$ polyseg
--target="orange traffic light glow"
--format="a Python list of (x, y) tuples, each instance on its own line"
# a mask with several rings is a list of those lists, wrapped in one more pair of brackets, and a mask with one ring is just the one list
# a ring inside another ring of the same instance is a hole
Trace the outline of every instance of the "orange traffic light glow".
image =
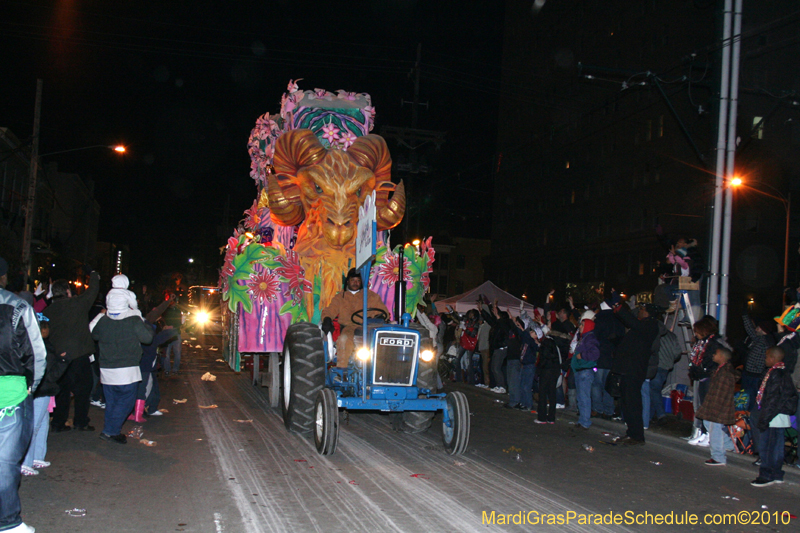
[(114, 150), (115, 151), (119, 153), (125, 153), (126, 151), (126, 147), (122, 145), (118, 145), (113, 148)]

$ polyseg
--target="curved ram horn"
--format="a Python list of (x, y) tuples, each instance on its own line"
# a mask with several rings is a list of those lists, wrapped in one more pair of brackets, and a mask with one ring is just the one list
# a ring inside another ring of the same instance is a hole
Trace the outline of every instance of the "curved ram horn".
[[(401, 180), (396, 186), (390, 182), (384, 182), (376, 186), (376, 207), (377, 229), (380, 231), (391, 229), (398, 225), (403, 218), (406, 201), (404, 188), (404, 184)], [(388, 199), (388, 195), (391, 190), (394, 190), (394, 194), (391, 199)]]
[(304, 220), (305, 216), (304, 210), (300, 196), (300, 190), (296, 185), (292, 184), (283, 188), (279, 185), (279, 178), (272, 175), (268, 175), (268, 183), (267, 196), (271, 219), (276, 224), (284, 226), (294, 226), (299, 224)]
[(371, 134), (357, 138), (353, 144), (349, 147), (346, 153), (360, 166), (371, 169), (375, 177), (377, 183), (390, 181), (391, 175), (391, 166), (392, 162), (389, 150), (384, 139), (377, 135)]
[(276, 143), (273, 161), (273, 167), (275, 174), (268, 176), (268, 188), (267, 192), (272, 221), (278, 225), (290, 226), (300, 224), (305, 216), (297, 174), (301, 168), (313, 165), (321, 162), (327, 152), (318, 139), (311, 130), (302, 129), (290, 131), (279, 137)]

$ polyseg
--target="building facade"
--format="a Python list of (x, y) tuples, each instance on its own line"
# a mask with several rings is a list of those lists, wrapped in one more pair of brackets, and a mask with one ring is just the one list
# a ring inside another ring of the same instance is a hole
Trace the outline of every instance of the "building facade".
[[(518, 295), (565, 289), (569, 285), (595, 283), (632, 293), (651, 290), (658, 282), (657, 270), (666, 253), (655, 231), (697, 238), (702, 254), (708, 259), (710, 217), (713, 204), (717, 114), (719, 99), (721, 2), (649, 0), (642, 2), (587, 2), (578, 0), (538, 3), (511, 0), (507, 3), (492, 240), (492, 276), (502, 288)], [(772, 312), (780, 308), (786, 212), (781, 202), (752, 189), (786, 197), (797, 180), (797, 107), (792, 101), (798, 78), (792, 64), (798, 45), (792, 34), (800, 21), (788, 2), (744, 2), (736, 169), (748, 185), (735, 192), (731, 268), (731, 325), (738, 310)], [(792, 228), (789, 264), (789, 282), (797, 281), (797, 237)]]

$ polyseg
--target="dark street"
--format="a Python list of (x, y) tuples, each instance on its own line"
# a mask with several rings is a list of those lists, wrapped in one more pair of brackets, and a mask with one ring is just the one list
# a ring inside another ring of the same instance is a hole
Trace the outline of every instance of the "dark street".
[[(38, 476), (22, 478), (23, 519), (41, 531), (226, 531), (230, 532), (291, 531), (528, 531), (535, 527), (499, 524), (500, 514), (546, 514), (671, 513), (719, 513), (797, 511), (799, 469), (788, 467), (785, 485), (757, 489), (748, 485), (756, 473), (750, 456), (730, 456), (727, 468), (703, 467), (708, 451), (690, 446), (673, 435), (647, 432), (648, 445), (632, 449), (600, 443), (611, 439), (602, 433), (622, 433), (621, 423), (600, 421), (587, 431), (575, 430), (574, 417), (560, 411), (556, 426), (533, 425), (534, 415), (501, 408), (500, 396), (465, 386), (473, 415), (470, 447), (465, 455), (456, 458), (443, 453), (439, 418), (429, 431), (418, 436), (393, 432), (387, 416), (353, 414), (342, 428), (338, 453), (329, 457), (318, 456), (311, 441), (286, 432), (279, 412), (268, 408), (266, 390), (251, 386), (248, 373), (236, 374), (218, 360), (220, 352), (198, 339), (186, 347), (185, 372), (162, 380), (162, 405), (168, 412), (143, 424), (144, 438), (157, 442), (151, 448), (130, 438), (127, 445), (103, 442), (93, 433), (58, 433), (50, 436), (48, 458), (53, 463)], [(688, 526), (582, 525), (574, 517), (569, 524), (551, 526), (571, 531), (686, 530)], [(759, 527), (696, 525), (690, 531), (754, 531)], [(92, 407), (93, 423), (101, 427), (103, 411)], [(217, 381), (201, 381), (200, 376), (208, 371), (217, 376)], [(789, 526), (773, 524), (767, 529), (788, 532)], [(483, 523), (485, 511), (488, 520), (495, 511), (495, 525)], [(583, 443), (595, 447), (593, 454), (583, 450)], [(125, 432), (139, 425), (127, 421)]]

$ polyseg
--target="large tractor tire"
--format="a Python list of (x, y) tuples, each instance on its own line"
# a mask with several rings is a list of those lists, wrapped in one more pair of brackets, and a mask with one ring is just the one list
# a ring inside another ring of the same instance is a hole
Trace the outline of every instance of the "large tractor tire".
[(332, 455), (336, 450), (339, 434), (339, 413), (337, 399), (335, 392), (327, 388), (323, 388), (317, 395), (314, 408), (315, 421), (314, 422), (314, 433), (313, 435), (316, 448), (319, 454), (324, 455)]
[(465, 395), (460, 390), (446, 394), (446, 409), (451, 423), (449, 427), (443, 420), (443, 442), (445, 450), (451, 455), (462, 455), (466, 450), (469, 442), (470, 430), (470, 417), (468, 403)]
[(282, 410), (284, 422), (287, 429), (302, 434), (309, 434), (314, 426), (314, 406), (317, 395), (325, 383), (325, 357), (321, 332), (317, 325), (305, 322), (290, 325), (285, 336), (282, 374), (283, 378)]
[[(403, 411), (402, 416), (403, 424), (402, 428), (405, 433), (420, 433), (425, 431), (430, 428), (433, 419), (436, 413), (435, 411)], [(427, 363), (420, 360), (419, 365), (417, 379), (417, 386), (421, 389), (428, 389), (433, 393), (437, 393), (437, 356), (432, 361)], [(422, 348), (428, 348), (426, 345)]]

